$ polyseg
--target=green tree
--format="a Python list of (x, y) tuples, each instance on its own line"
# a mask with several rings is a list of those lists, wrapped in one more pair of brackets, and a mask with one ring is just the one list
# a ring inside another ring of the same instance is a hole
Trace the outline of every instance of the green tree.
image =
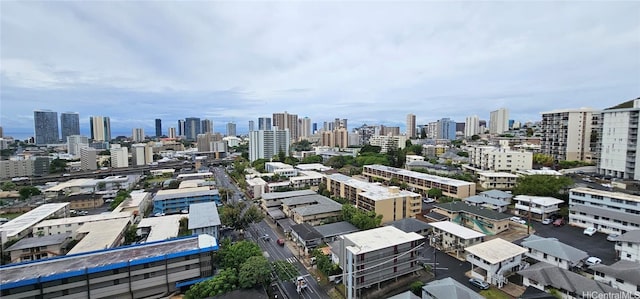
[(366, 144), (361, 148), (360, 153), (380, 153), (381, 151), (381, 147), (379, 146), (375, 146), (367, 144)]
[(480, 139), (480, 136), (476, 134), (475, 134), (471, 136), (471, 139), (472, 141), (476, 141)]
[(179, 221), (179, 229), (178, 236), (188, 236), (192, 234), (191, 230), (188, 229), (189, 218), (187, 217), (182, 217)]
[(190, 287), (190, 288), (185, 294), (185, 299), (198, 299), (216, 296), (229, 292), (237, 288), (238, 282), (237, 271), (233, 268), (228, 268), (222, 270), (211, 279), (198, 283)]
[(41, 194), (41, 191), (36, 187), (30, 186), (26, 186), (28, 187), (23, 187), (19, 190), (20, 198), (23, 200), (30, 198), (32, 196)]
[(268, 260), (263, 256), (252, 256), (247, 259), (242, 265), (239, 270), (238, 274), (239, 280), (239, 286), (243, 288), (251, 288), (255, 286), (262, 285), (266, 285), (270, 280), (271, 268)]
[(243, 262), (244, 262), (249, 258), (253, 256), (262, 256), (262, 251), (256, 243), (248, 241), (242, 241), (234, 243), (227, 246), (221, 246), (221, 248), (218, 252), (220, 260), (220, 264), (222, 268), (230, 268), (239, 269)]
[(96, 188), (100, 191), (102, 191), (106, 190), (106, 183), (102, 181), (100, 181), (96, 186)]
[(429, 198), (432, 198), (437, 199), (441, 197), (442, 197), (443, 193), (441, 189), (436, 188), (432, 188), (428, 190), (427, 194)]
[(181, 183), (177, 180), (171, 180), (166, 188), (167, 189), (178, 189), (180, 184)]
[(226, 225), (236, 230), (243, 230), (247, 228), (250, 223), (260, 222), (265, 217), (258, 209), (255, 205), (246, 208), (246, 202), (238, 202), (236, 203), (228, 203), (222, 207), (220, 217), (222, 224)]
[(319, 163), (323, 163), (323, 159), (322, 156), (318, 155), (312, 155), (314, 156), (310, 156), (303, 158), (300, 164), (306, 164)]
[(67, 161), (65, 160), (59, 159), (55, 159), (51, 161), (49, 168), (49, 173), (53, 173), (51, 174), (57, 173), (61, 173), (65, 171), (67, 165)]
[(266, 172), (265, 167), (265, 163), (269, 161), (265, 159), (257, 159), (251, 164), (256, 170), (257, 171), (261, 173), (265, 173)]
[(299, 274), (299, 270), (292, 264), (284, 260), (279, 260), (272, 263), (272, 267), (277, 276), (280, 281), (293, 281)]
[(522, 176), (518, 178), (516, 185), (512, 190), (514, 195), (520, 195), (541, 196), (561, 198), (564, 197), (561, 193), (574, 184), (573, 180), (571, 178), (562, 176), (559, 177), (547, 175), (529, 175), (527, 176)]
[(228, 200), (228, 198), (232, 198), (234, 195), (234, 191), (230, 189), (226, 188), (219, 188), (219, 194), (222, 202), (226, 204)]
[(0, 188), (1, 190), (6, 191), (11, 191), (16, 190), (17, 186), (15, 183), (8, 181), (6, 182), (4, 182)]
[(296, 151), (308, 151), (312, 150), (312, 148), (311, 144), (308, 140), (304, 139), (300, 141), (291, 145), (292, 149)]
[(126, 231), (124, 237), (124, 244), (127, 245), (134, 243), (137, 239), (137, 225), (130, 225), (128, 229)]
[(463, 151), (459, 151), (458, 153), (457, 151), (457, 155), (461, 157), (469, 157), (469, 156), (468, 152)]
[(411, 282), (410, 288), (411, 292), (418, 296), (421, 296), (422, 294), (422, 288), (424, 285), (425, 284), (421, 281), (416, 281), (412, 283)]
[(286, 155), (283, 149), (280, 149), (278, 153), (278, 160), (279, 162), (283, 162), (284, 163), (286, 156)]
[(324, 255), (322, 251), (319, 249), (315, 249), (311, 251), (311, 255), (316, 259), (316, 265), (318, 269), (326, 275), (328, 276), (338, 274), (336, 273), (339, 269), (338, 265), (334, 264), (328, 256)]
[(407, 154), (422, 155), (422, 151), (423, 149), (422, 145), (418, 144), (414, 145), (412, 145), (408, 147), (405, 148), (405, 153)]
[(528, 137), (532, 137), (534, 133), (534, 130), (531, 128), (527, 128), (526, 131), (526, 136)]
[(299, 163), (299, 160), (296, 158), (292, 156), (289, 156), (284, 159), (284, 163), (287, 164), (295, 166), (296, 165)]
[(533, 163), (535, 164), (542, 165), (546, 167), (550, 167), (553, 166), (554, 160), (552, 156), (539, 153), (534, 153), (533, 156)]

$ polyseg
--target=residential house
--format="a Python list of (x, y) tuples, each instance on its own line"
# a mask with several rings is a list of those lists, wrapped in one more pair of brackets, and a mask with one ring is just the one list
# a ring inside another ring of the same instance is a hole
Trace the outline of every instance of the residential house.
[(492, 210), (499, 212), (505, 212), (507, 209), (510, 203), (501, 200), (479, 195), (475, 195), (464, 199), (463, 201), (470, 205), (475, 206), (486, 208)]
[(485, 298), (473, 290), (464, 285), (450, 277), (447, 278), (436, 280), (429, 282), (422, 287), (422, 299), (448, 299), (452, 298), (477, 299), (483, 299)]
[(465, 248), (466, 253), (466, 260), (472, 264), (471, 276), (482, 279), (500, 288), (502, 288), (507, 281), (507, 277), (511, 274), (520, 270), (526, 266), (522, 260), (524, 255), (527, 251), (526, 249), (500, 238), (496, 238), (491, 240)]
[(291, 236), (294, 241), (299, 247), (304, 248), (305, 253), (307, 253), (312, 249), (316, 248), (322, 241), (322, 235), (316, 231), (314, 227), (307, 223), (300, 223), (302, 224), (291, 225)]
[(532, 235), (521, 241), (521, 246), (528, 250), (526, 256), (535, 260), (548, 263), (564, 269), (570, 270), (581, 265), (582, 261), (590, 256), (584, 251), (560, 242), (557, 238), (544, 238), (536, 235)]
[(640, 263), (634, 261), (622, 260), (610, 265), (605, 265), (601, 264), (590, 267), (594, 272), (594, 279), (607, 284), (621, 291), (627, 292), (631, 294), (636, 298), (640, 298)]
[(516, 214), (527, 218), (530, 212), (532, 219), (541, 221), (542, 220), (550, 217), (550, 215), (557, 213), (560, 209), (559, 205), (565, 202), (564, 201), (551, 197), (528, 196), (526, 195), (519, 195), (514, 198), (516, 202), (515, 206)]
[(210, 235), (219, 240), (219, 233), (221, 226), (221, 221), (218, 212), (216, 203), (212, 202), (200, 203), (189, 205), (188, 229), (195, 235), (204, 234)]
[(64, 255), (67, 244), (71, 241), (71, 237), (69, 233), (62, 234), (50, 235), (39, 237), (23, 238), (5, 250), (10, 256), (10, 262), (15, 263), (27, 261), (31, 261)]
[(509, 229), (509, 221), (510, 215), (479, 207), (466, 204), (465, 202), (457, 201), (447, 203), (435, 204), (432, 211), (448, 217), (448, 220), (483, 233), (487, 235), (493, 235)]
[(620, 260), (628, 260), (638, 262), (640, 262), (640, 230), (633, 230), (625, 233), (619, 236), (614, 240), (616, 241), (615, 248), (616, 252)]
[(320, 225), (313, 227), (322, 237), (322, 242), (326, 243), (330, 243), (334, 241), (341, 235), (347, 234), (355, 232), (360, 231), (359, 229), (352, 224), (346, 221), (339, 221), (341, 222), (336, 222), (328, 224)]
[(282, 199), (282, 210), (285, 216), (292, 218), (298, 224), (305, 222), (313, 225), (317, 225), (331, 223), (337, 221), (342, 212), (342, 205), (336, 201), (321, 195), (316, 194), (312, 195), (308, 195)]
[(494, 190), (489, 190), (481, 192), (480, 195), (483, 196), (499, 200), (504, 202), (511, 203), (513, 196), (512, 194), (504, 191), (498, 190), (492, 189)]
[(606, 284), (586, 277), (562, 268), (544, 262), (540, 262), (525, 269), (518, 272), (523, 278), (523, 285), (526, 287), (534, 287), (542, 291), (550, 292), (552, 290), (558, 291), (563, 299), (592, 298), (597, 295), (607, 294), (612, 296), (608, 298), (626, 298), (624, 297), (612, 297), (615, 295), (619, 295), (620, 291)]
[(444, 221), (440, 222), (434, 222), (429, 224), (432, 228), (432, 235), (429, 241), (430, 245), (444, 252), (455, 254), (456, 258), (460, 258), (460, 254), (464, 258), (465, 248), (473, 245), (483, 243), (486, 235), (449, 221)]

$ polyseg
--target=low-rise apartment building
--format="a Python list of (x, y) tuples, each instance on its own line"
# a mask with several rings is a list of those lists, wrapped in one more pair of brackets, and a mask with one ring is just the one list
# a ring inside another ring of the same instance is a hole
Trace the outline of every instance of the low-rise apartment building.
[(468, 168), (477, 172), (489, 171), (490, 172), (508, 172), (510, 173), (525, 169), (532, 169), (533, 161), (533, 155), (531, 152), (517, 151), (507, 148), (503, 148), (490, 146), (473, 146), (469, 148), (469, 162)]
[(331, 199), (321, 195), (316, 194), (314, 195), (310, 195), (281, 199), (283, 212), (286, 216), (292, 218), (297, 224), (306, 223), (313, 225), (327, 224), (330, 223), (335, 222), (340, 218), (342, 211), (342, 206), (340, 203), (336, 202)]
[(491, 240), (465, 248), (466, 253), (467, 251), (466, 260), (472, 265), (471, 276), (482, 279), (500, 288), (502, 288), (507, 281), (507, 276), (524, 268), (523, 257), (527, 250), (524, 248), (499, 238), (496, 238)]
[(203, 203), (193, 204), (189, 206), (188, 228), (194, 235), (205, 234), (210, 235), (219, 240), (219, 233), (221, 225), (221, 221), (218, 212), (216, 202), (209, 202), (207, 203)]
[(1, 238), (2, 245), (8, 241), (13, 240), (20, 239), (31, 234), (34, 226), (43, 220), (47, 219), (65, 217), (70, 216), (69, 203), (52, 203), (50, 204), (44, 204), (26, 213), (19, 216), (4, 224), (0, 225), (0, 231), (7, 234), (4, 238)]
[(509, 229), (509, 221), (510, 215), (498, 212), (493, 210), (466, 204), (468, 203), (457, 201), (447, 203), (435, 204), (432, 210), (432, 212), (445, 216), (451, 221), (483, 233), (487, 235), (493, 235)]
[(449, 221), (443, 221), (441, 222), (434, 222), (429, 224), (432, 226), (432, 237), (429, 241), (431, 246), (436, 248), (441, 251), (455, 254), (457, 258), (458, 258), (465, 253), (464, 248), (484, 242), (485, 235), (474, 230), (470, 229)]
[(381, 165), (366, 165), (363, 169), (363, 175), (371, 181), (378, 180), (382, 180), (389, 181), (395, 178), (401, 183), (404, 183), (418, 191), (424, 195), (426, 195), (430, 189), (435, 188), (442, 190), (443, 195), (462, 199), (476, 194), (476, 183), (443, 177), (397, 168)]
[(634, 261), (640, 263), (640, 230), (633, 230), (625, 233), (617, 237), (615, 240), (616, 241), (615, 248), (617, 255), (620, 260), (627, 260)]
[(526, 256), (540, 262), (545, 262), (567, 270), (580, 266), (583, 260), (587, 259), (590, 256), (584, 251), (560, 242), (557, 238), (545, 238), (535, 235), (531, 235), (522, 241), (521, 246), (528, 250)]
[(564, 299), (591, 298), (595, 298), (606, 295), (610, 298), (626, 298), (619, 295), (624, 295), (620, 291), (606, 284), (586, 277), (579, 274), (544, 262), (540, 262), (518, 272), (523, 278), (523, 285), (526, 287), (532, 287), (542, 291), (549, 292), (554, 289)]
[(70, 255), (74, 254), (98, 250), (117, 247), (123, 244), (125, 232), (131, 223), (130, 219), (124, 218), (105, 220), (98, 222), (94, 222), (86, 223), (76, 230), (75, 239), (79, 242), (66, 253)]
[(531, 219), (538, 220), (540, 221), (547, 218), (551, 215), (557, 213), (560, 209), (559, 205), (563, 203), (564, 201), (551, 197), (528, 196), (526, 195), (519, 195), (514, 198), (515, 203), (516, 214), (524, 217), (528, 217), (529, 213), (531, 213)]
[(153, 214), (172, 213), (178, 213), (184, 210), (188, 210), (191, 204), (206, 202), (213, 202), (220, 203), (220, 198), (218, 190), (212, 190), (208, 187), (199, 187), (195, 188), (159, 190), (153, 199)]
[(499, 212), (505, 212), (507, 209), (510, 203), (505, 201), (485, 196), (479, 195), (475, 195), (464, 199), (464, 202), (470, 205), (477, 206), (493, 210)]
[(70, 234), (59, 234), (47, 236), (39, 237), (23, 238), (5, 250), (10, 256), (10, 262), (15, 263), (28, 261), (32, 261), (63, 255), (65, 254), (66, 245), (72, 240)]
[(218, 244), (213, 237), (206, 235), (188, 237), (111, 249), (106, 249), (47, 260), (17, 264), (0, 267), (0, 296), (4, 299), (31, 298), (162, 298), (184, 287), (212, 277), (212, 253), (218, 249)]
[(514, 188), (517, 182), (518, 176), (514, 174), (505, 172), (478, 172), (478, 181), (480, 185), (483, 189), (494, 189), (509, 190)]
[(371, 211), (383, 216), (382, 223), (385, 223), (405, 218), (410, 218), (414, 217), (420, 213), (422, 204), (420, 195), (416, 193), (405, 190), (401, 190), (396, 186), (386, 187), (376, 184), (362, 181), (340, 174), (332, 174), (325, 177), (325, 184), (328, 191), (333, 195), (347, 199), (349, 203), (364, 211)]
[(626, 260), (622, 260), (610, 265), (605, 265), (601, 264), (590, 267), (594, 272), (594, 278), (595, 280), (609, 285), (619, 290), (631, 294), (636, 298), (640, 298), (640, 263)]
[(104, 214), (81, 216), (53, 219), (45, 220), (33, 226), (33, 234), (37, 236), (42, 236), (57, 235), (69, 233), (73, 239), (75, 237), (75, 233), (78, 228), (87, 223), (97, 222), (115, 219), (128, 219), (133, 222), (132, 215), (126, 212), (111, 212), (113, 213)]
[(348, 298), (354, 298), (359, 297), (359, 291), (363, 288), (374, 286), (378, 287), (385, 282), (416, 271), (422, 267), (422, 263), (418, 261), (419, 254), (424, 245), (424, 237), (415, 233), (406, 233), (392, 226), (386, 226), (378, 228), (344, 235), (334, 242), (331, 251), (343, 271), (342, 276)]
[(640, 229), (640, 196), (632, 195), (619, 192), (605, 191), (581, 187), (571, 189), (569, 193), (569, 224), (581, 227), (594, 227), (599, 231), (603, 233), (611, 233), (622, 234), (628, 231)]

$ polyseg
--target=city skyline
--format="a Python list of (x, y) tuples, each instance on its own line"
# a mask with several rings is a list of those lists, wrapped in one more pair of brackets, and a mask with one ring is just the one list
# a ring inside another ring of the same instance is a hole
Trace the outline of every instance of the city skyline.
[(177, 120), (192, 116), (213, 121), (216, 132), (224, 132), (226, 122), (238, 123), (238, 133), (246, 133), (247, 121), (285, 111), (320, 124), (337, 116), (349, 119), (352, 128), (365, 123), (404, 127), (407, 114), (415, 114), (417, 126), (448, 117), (458, 123), (473, 115), (489, 121), (489, 113), (503, 107), (509, 110), (510, 118), (524, 122), (541, 120), (541, 112), (557, 109), (588, 107), (602, 109), (638, 97), (640, 91), (640, 21), (634, 15), (640, 8), (640, 3), (629, 2), (599, 3), (449, 3), (433, 2), (396, 4), (384, 3), (200, 3), (124, 2), (115, 4), (96, 2), (36, 3), (3, 2), (1, 11), (0, 76), (0, 123), (5, 135), (23, 139), (34, 135), (33, 110), (74, 111), (79, 113), (81, 134), (88, 135), (88, 120), (91, 115), (110, 116), (113, 136), (130, 134), (132, 128), (143, 128), (148, 135), (153, 135), (155, 119), (161, 119), (163, 135), (172, 127), (177, 127)]

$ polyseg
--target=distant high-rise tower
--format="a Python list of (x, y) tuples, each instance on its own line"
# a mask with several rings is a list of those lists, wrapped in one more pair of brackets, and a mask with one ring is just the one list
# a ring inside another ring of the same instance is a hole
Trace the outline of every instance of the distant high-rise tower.
[(178, 136), (185, 136), (185, 120), (178, 120)]
[(271, 118), (265, 117), (262, 117), (258, 118), (258, 130), (271, 130), (272, 125), (271, 122)]
[(255, 129), (255, 122), (253, 120), (249, 120), (248, 127), (249, 125), (249, 131), (254, 131)]
[(312, 132), (311, 124), (311, 120), (309, 117), (305, 117), (302, 119), (300, 119), (300, 137), (301, 139), (305, 139), (311, 136)]
[(133, 142), (140, 142), (144, 140), (145, 138), (144, 129), (142, 128), (135, 128), (133, 129), (132, 130), (132, 138)]
[(312, 134), (316, 134), (318, 130), (318, 124), (314, 122), (312, 125)]
[(103, 116), (90, 116), (90, 123), (91, 139), (94, 141), (110, 141), (111, 139), (110, 118)]
[(640, 181), (640, 143), (638, 139), (638, 124), (640, 120), (640, 98), (633, 100), (632, 107), (628, 108), (604, 109), (598, 119), (598, 124), (595, 131), (598, 132), (597, 152), (599, 153), (597, 167), (598, 173), (616, 178)]
[(188, 117), (190, 118), (185, 118), (185, 130), (184, 135), (187, 141), (188, 140), (195, 141), (197, 137), (197, 136), (201, 131), (201, 122), (200, 118), (192, 117)]
[(508, 123), (509, 119), (509, 115), (508, 110), (504, 108), (501, 108), (498, 110), (490, 112), (490, 120), (489, 124), (490, 128), (490, 134), (501, 134), (508, 131), (509, 127)]
[(232, 122), (228, 123), (227, 124), (227, 136), (237, 136), (236, 133), (236, 124)]
[(290, 145), (290, 134), (289, 130), (272, 130), (260, 130), (249, 132), (249, 160), (252, 162), (258, 159), (271, 159), (274, 155), (278, 155), (280, 151), (284, 152), (287, 157), (289, 155)]
[(35, 110), (34, 113), (35, 141), (36, 145), (54, 144), (59, 143), (58, 118), (57, 113), (50, 110)]
[(162, 136), (162, 128), (161, 119), (155, 119), (155, 136), (158, 138)]
[(167, 137), (170, 138), (175, 139), (177, 137), (176, 132), (176, 128), (174, 127), (170, 127), (168, 130), (168, 132)]
[(81, 148), (79, 153), (81, 162), (80, 169), (85, 170), (96, 170), (97, 168), (97, 156), (98, 150), (88, 147), (84, 147), (82, 148)]
[[(593, 109), (585, 108), (577, 109), (558, 110), (542, 113), (542, 121), (540, 127), (543, 133), (541, 140), (541, 152), (546, 155), (552, 156), (555, 161), (580, 161), (591, 162), (592, 157), (591, 146), (590, 146), (593, 122)], [(619, 147), (622, 145), (617, 144), (618, 140), (614, 146)]]
[(456, 138), (456, 122), (448, 118), (443, 118), (443, 119), (437, 121), (437, 137), (438, 139), (442, 139), (455, 140)]
[(407, 115), (406, 124), (406, 134), (407, 138), (416, 138), (416, 116), (413, 114), (409, 114)]
[(85, 147), (89, 147), (89, 141), (88, 137), (79, 135), (72, 135), (67, 137), (67, 153), (73, 156), (76, 156), (80, 154), (80, 150)]
[(340, 128), (343, 128), (348, 129), (347, 126), (347, 119), (343, 119), (335, 118), (334, 122), (333, 123), (333, 128), (332, 126), (331, 130), (336, 130)]
[(286, 111), (283, 113), (273, 113), (273, 126), (277, 127), (280, 130), (288, 129), (290, 133), (290, 142), (294, 142), (298, 141), (298, 114), (290, 114)]
[(470, 137), (474, 135), (480, 134), (479, 119), (480, 118), (476, 115), (472, 116), (466, 117), (465, 122), (465, 131), (464, 136), (466, 137)]
[(80, 135), (80, 131), (79, 114), (74, 112), (63, 112), (60, 117), (61, 135), (63, 143), (67, 141), (67, 137), (73, 135)]
[(201, 126), (202, 132), (200, 133), (204, 134), (209, 133), (213, 133), (214, 131), (213, 127), (213, 123), (211, 120), (207, 119), (203, 119), (201, 122)]
[(114, 168), (124, 168), (129, 166), (128, 155), (128, 151), (127, 147), (122, 147), (120, 148), (114, 148), (110, 150), (111, 158), (111, 166)]

